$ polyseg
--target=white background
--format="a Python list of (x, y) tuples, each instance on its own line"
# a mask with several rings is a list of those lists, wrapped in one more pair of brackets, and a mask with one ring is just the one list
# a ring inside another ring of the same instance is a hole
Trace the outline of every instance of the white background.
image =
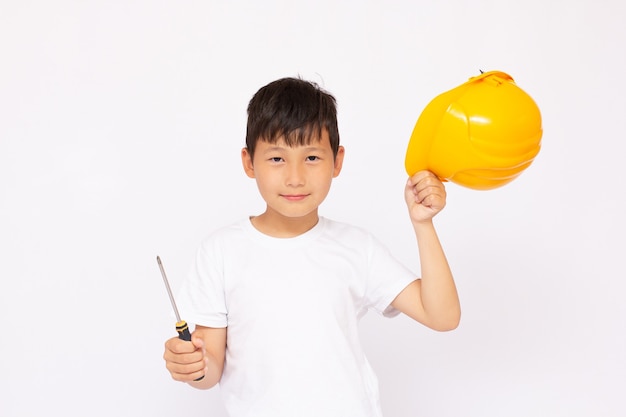
[(435, 219), (462, 296), (462, 326), (450, 333), (435, 333), (403, 317), (388, 321), (371, 314), (362, 321), (363, 340), (380, 379), (384, 411), (388, 417), (429, 416), (623, 416), (626, 411), (626, 286), (623, 266), (625, 223), (624, 153), (626, 101), (626, 6), (622, 0), (518, 1), (320, 1), (307, 4), (290, 1), (2, 1), (0, 8), (0, 416), (158, 416), (189, 415), (224, 416), (218, 391), (197, 391), (171, 380), (161, 361), (164, 339), (175, 335), (171, 309), (154, 257), (161, 255), (175, 290), (179, 286), (201, 238), (213, 229), (264, 209), (253, 181), (244, 176), (238, 154), (244, 142), (246, 103), (259, 87), (279, 77), (300, 75), (319, 83), (338, 97), (341, 138), (347, 150), (344, 170), (321, 209), (322, 215), (368, 228), (417, 272), (419, 265), (403, 199), (405, 148), (418, 115), (431, 99), (484, 70), (505, 70), (539, 104), (544, 121), (543, 147), (534, 164), (511, 184), (491, 191), (475, 191), (448, 183), (448, 207)]

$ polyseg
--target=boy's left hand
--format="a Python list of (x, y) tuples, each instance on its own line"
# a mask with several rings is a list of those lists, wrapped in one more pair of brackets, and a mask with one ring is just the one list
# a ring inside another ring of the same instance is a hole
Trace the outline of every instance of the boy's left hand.
[(446, 192), (443, 184), (436, 175), (427, 170), (418, 172), (408, 179), (405, 189), (405, 197), (412, 223), (419, 223), (429, 221), (446, 206)]

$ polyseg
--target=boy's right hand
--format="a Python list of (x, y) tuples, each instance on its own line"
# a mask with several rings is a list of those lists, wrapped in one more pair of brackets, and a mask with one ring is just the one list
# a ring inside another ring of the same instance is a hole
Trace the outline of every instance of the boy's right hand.
[(204, 376), (208, 371), (208, 359), (204, 345), (204, 341), (198, 337), (192, 337), (192, 341), (186, 341), (182, 340), (177, 337), (174, 337), (167, 340), (165, 344), (165, 351), (163, 357), (166, 363), (166, 367), (175, 381), (188, 382), (194, 381)]

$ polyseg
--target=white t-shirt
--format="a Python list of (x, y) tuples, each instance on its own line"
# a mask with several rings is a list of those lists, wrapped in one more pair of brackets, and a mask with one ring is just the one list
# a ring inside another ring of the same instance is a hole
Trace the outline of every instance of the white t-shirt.
[(248, 219), (216, 231), (203, 241), (198, 251), (196, 262), (177, 299), (182, 316), (191, 323), (209, 327), (228, 327), (226, 359), (220, 387), (226, 408), (232, 417), (381, 417), (377, 380), (366, 358), (357, 333), (357, 322), (369, 308), (390, 317), (399, 314), (389, 303), (417, 276), (391, 256), (388, 250), (370, 234), (359, 228), (322, 218), (312, 230), (293, 238), (276, 238), (265, 235), (256, 230)]

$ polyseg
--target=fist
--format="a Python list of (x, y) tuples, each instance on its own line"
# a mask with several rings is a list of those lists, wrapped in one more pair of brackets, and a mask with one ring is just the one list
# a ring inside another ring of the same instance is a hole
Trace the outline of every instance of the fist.
[(185, 382), (193, 381), (204, 376), (207, 371), (208, 360), (202, 339), (192, 337), (192, 341), (185, 341), (176, 337), (167, 340), (165, 344), (165, 351), (163, 357), (166, 363), (166, 367), (174, 380)]
[(419, 171), (408, 179), (405, 188), (405, 198), (412, 222), (417, 223), (433, 220), (431, 219), (446, 206), (446, 193), (445, 188), (442, 182), (436, 175), (429, 171)]

